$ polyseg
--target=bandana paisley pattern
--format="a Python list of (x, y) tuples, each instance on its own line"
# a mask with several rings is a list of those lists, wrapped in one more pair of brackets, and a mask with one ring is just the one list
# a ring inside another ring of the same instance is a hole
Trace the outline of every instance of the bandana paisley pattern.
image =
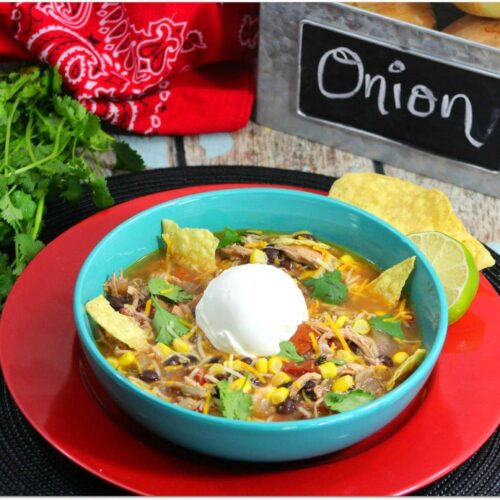
[[(149, 4), (127, 3), (21, 3), (14, 4), (10, 20), (14, 37), (40, 60), (59, 69), (67, 88), (86, 107), (114, 125), (139, 133), (154, 134), (213, 132), (241, 128), (248, 121), (253, 95), (252, 61), (256, 54), (258, 39), (258, 6), (254, 4), (199, 4), (171, 3)], [(229, 88), (233, 92), (224, 99), (223, 88)]]

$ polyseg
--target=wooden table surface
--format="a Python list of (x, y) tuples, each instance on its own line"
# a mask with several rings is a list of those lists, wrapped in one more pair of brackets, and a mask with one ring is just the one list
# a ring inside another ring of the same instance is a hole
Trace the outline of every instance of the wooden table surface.
[(121, 136), (140, 152), (149, 168), (160, 168), (182, 166), (213, 165), (254, 165), (297, 170), (333, 176), (340, 176), (347, 172), (377, 172), (409, 180), (426, 187), (435, 187), (445, 192), (450, 199), (455, 210), (471, 233), (497, 251), (500, 251), (500, 200), (489, 196), (426, 177), (310, 141), (263, 127), (251, 122), (242, 130), (232, 133), (224, 133), (182, 137), (151, 137)]

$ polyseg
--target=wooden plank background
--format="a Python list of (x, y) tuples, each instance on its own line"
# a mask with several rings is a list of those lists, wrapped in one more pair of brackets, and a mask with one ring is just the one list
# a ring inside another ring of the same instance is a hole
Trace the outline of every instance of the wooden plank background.
[(473, 235), (500, 251), (500, 200), (492, 197), (377, 162), (310, 141), (270, 129), (251, 122), (243, 129), (232, 134), (227, 133), (182, 137), (151, 137), (153, 138), (122, 136), (126, 141), (131, 143), (144, 157), (148, 168), (160, 168), (180, 166), (216, 165), (255, 165), (290, 169), (318, 173), (331, 176), (340, 176), (347, 172), (378, 172), (409, 180), (426, 187), (435, 187), (445, 192), (450, 199), (456, 212)]

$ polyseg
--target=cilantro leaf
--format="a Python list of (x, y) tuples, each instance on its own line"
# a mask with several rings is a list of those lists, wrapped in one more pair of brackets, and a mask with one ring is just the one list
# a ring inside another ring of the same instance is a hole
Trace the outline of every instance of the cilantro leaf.
[(7, 192), (0, 200), (0, 216), (9, 224), (14, 227), (15, 223), (23, 219), (23, 215), (21, 211), (13, 205)]
[(177, 285), (170, 283), (163, 279), (159, 278), (152, 278), (148, 283), (148, 288), (151, 295), (159, 295), (177, 303), (179, 302), (191, 300), (193, 296), (187, 292), (181, 287)]
[(324, 401), (325, 404), (330, 410), (340, 412), (345, 412), (366, 404), (374, 400), (375, 398), (373, 394), (369, 392), (358, 389), (347, 393), (328, 392), (325, 396)]
[(106, 208), (110, 206), (115, 202), (109, 191), (107, 184), (106, 179), (102, 177), (93, 177), (90, 182), (90, 184), (92, 191), (92, 197), (95, 204), (98, 208)]
[(309, 278), (303, 281), (304, 286), (313, 287), (312, 297), (317, 298), (327, 303), (339, 305), (347, 300), (348, 292), (348, 288), (341, 280), (341, 273), (337, 269), (332, 272), (327, 271), (319, 278)]
[(217, 248), (223, 248), (229, 245), (237, 243), (241, 243), (241, 238), (239, 234), (234, 230), (228, 227), (225, 227), (224, 232), (220, 240)]
[(153, 327), (157, 334), (156, 341), (169, 345), (173, 342), (174, 338), (184, 335), (189, 332), (189, 328), (181, 322), (181, 318), (171, 313), (163, 308), (155, 297), (152, 297), (152, 302), (155, 307), (155, 314), (152, 323)]
[(294, 362), (302, 362), (305, 358), (297, 353), (295, 345), (289, 341), (284, 341), (279, 344), (280, 348), (279, 356), (282, 356)]
[(116, 164), (115, 168), (121, 170), (135, 172), (143, 170), (145, 167), (144, 161), (140, 155), (132, 148), (125, 142), (121, 141), (117, 141), (113, 143), (113, 149), (115, 153), (116, 157)]
[(30, 234), (20, 233), (15, 236), (15, 241), (19, 246), (19, 250), (23, 259), (27, 262), (26, 263), (33, 259), (35, 256), (44, 246), (42, 242), (38, 240), (34, 240)]
[(397, 320), (394, 320), (391, 314), (386, 314), (382, 316), (374, 316), (368, 320), (369, 324), (375, 329), (383, 332), (388, 334), (393, 337), (400, 339), (405, 339), (405, 337), (401, 327), (401, 321)]
[(21, 211), (23, 220), (29, 220), (34, 217), (36, 209), (36, 204), (33, 200), (31, 196), (23, 191), (19, 190), (15, 190), (11, 195), (12, 204)]
[(252, 395), (244, 393), (242, 389), (236, 391), (229, 389), (229, 382), (226, 380), (218, 382), (217, 387), (219, 393), (221, 408), (223, 416), (227, 418), (241, 420), (245, 420), (251, 415), (252, 399)]

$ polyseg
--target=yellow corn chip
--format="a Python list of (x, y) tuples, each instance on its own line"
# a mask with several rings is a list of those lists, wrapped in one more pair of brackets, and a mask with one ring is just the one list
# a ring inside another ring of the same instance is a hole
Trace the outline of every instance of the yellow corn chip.
[(415, 370), (425, 357), (426, 353), (426, 349), (417, 349), (414, 353), (405, 360), (395, 371), (391, 377), (386, 384), (387, 391), (392, 390), (396, 384), (402, 381)]
[(114, 310), (110, 304), (102, 294), (86, 303), (86, 310), (93, 320), (112, 336), (135, 350), (145, 350), (149, 348), (149, 344), (147, 341), (147, 334), (132, 317), (126, 316)]
[(391, 306), (395, 305), (401, 296), (401, 292), (406, 282), (414, 267), (415, 260), (415, 256), (412, 256), (384, 271), (378, 277), (368, 284), (367, 288), (382, 296), (387, 302)]
[(216, 268), (215, 254), (219, 241), (209, 230), (205, 229), (181, 228), (172, 220), (164, 219), (162, 223), (164, 239), (168, 242), (168, 257), (178, 264), (196, 273), (213, 272)]
[(473, 256), (476, 266), (479, 270), (494, 265), (494, 261), (487, 249), (476, 239), (470, 235), (461, 221), (454, 212), (451, 203), (444, 193), (436, 189), (428, 189), (398, 178), (372, 173), (349, 173), (344, 175), (333, 184), (330, 190), (329, 196), (357, 206), (381, 218), (405, 234), (426, 231), (437, 231), (447, 234), (464, 244)]

